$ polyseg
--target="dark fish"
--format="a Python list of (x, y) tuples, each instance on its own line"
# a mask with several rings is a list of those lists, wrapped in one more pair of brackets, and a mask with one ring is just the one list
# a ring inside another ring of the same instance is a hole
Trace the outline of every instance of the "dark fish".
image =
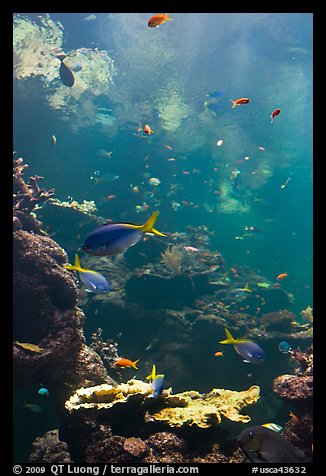
[(62, 54), (57, 56), (57, 59), (59, 59), (61, 63), (60, 62), (59, 74), (63, 84), (69, 87), (72, 87), (75, 81), (74, 76), (71, 70), (63, 61), (66, 57), (66, 55)]
[(305, 462), (305, 455), (299, 450), (291, 445), (289, 441), (284, 438), (281, 434), (263, 426), (257, 425), (246, 429), (238, 436), (238, 443), (241, 449), (245, 454), (250, 462), (255, 463), (301, 463)]

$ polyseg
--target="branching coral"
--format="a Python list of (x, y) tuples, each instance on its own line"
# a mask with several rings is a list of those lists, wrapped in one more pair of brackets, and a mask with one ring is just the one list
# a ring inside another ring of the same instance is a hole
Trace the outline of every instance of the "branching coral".
[(170, 246), (169, 248), (164, 251), (161, 255), (162, 259), (161, 261), (165, 266), (167, 268), (171, 271), (176, 274), (179, 274), (181, 271), (181, 255), (176, 246)]
[(14, 151), (13, 168), (13, 206), (14, 230), (24, 228), (41, 233), (41, 223), (36, 220), (31, 214), (37, 205), (46, 201), (54, 195), (54, 189), (47, 190), (44, 188), (40, 188), (38, 183), (43, 177), (37, 176), (30, 177), (26, 183), (23, 177), (23, 172), (28, 166), (27, 164), (23, 164), (23, 158), (15, 158), (15, 153)]

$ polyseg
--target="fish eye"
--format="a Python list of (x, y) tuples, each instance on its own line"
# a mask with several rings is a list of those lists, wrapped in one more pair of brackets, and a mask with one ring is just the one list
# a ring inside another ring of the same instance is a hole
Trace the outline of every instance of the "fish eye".
[(249, 434), (249, 438), (253, 439), (254, 437), (254, 435), (253, 431), (250, 431)]
[(89, 249), (90, 247), (90, 245), (88, 244), (83, 244), (82, 247), (82, 249)]

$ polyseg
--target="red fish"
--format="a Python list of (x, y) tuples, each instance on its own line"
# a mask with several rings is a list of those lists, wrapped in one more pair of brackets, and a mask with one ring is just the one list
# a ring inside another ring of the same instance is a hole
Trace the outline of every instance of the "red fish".
[(169, 18), (168, 13), (163, 13), (165, 14), (157, 14), (151, 17), (148, 21), (148, 26), (151, 27), (159, 27), (159, 25), (163, 24), (167, 21), (170, 20), (174, 20), (171, 18)]
[(246, 104), (250, 102), (250, 99), (248, 98), (240, 98), (238, 99), (233, 101), (232, 99), (231, 102), (233, 103), (232, 108), (236, 107), (237, 106), (242, 104)]
[(288, 273), (282, 273), (277, 276), (277, 280), (281, 280), (288, 276)]
[(217, 352), (216, 351), (214, 355), (215, 357), (219, 357), (223, 356), (223, 352), (218, 351)]
[(136, 365), (139, 360), (139, 359), (135, 361), (134, 362), (130, 360), (125, 358), (122, 358), (120, 359), (113, 364), (121, 368), (129, 368), (131, 367), (137, 369), (139, 368)]
[(153, 133), (154, 132), (148, 124), (145, 125), (143, 130), (145, 134), (149, 135)]
[(274, 110), (271, 115), (271, 123), (273, 123), (274, 119), (274, 118), (280, 114), (281, 110), (282, 109), (278, 108)]

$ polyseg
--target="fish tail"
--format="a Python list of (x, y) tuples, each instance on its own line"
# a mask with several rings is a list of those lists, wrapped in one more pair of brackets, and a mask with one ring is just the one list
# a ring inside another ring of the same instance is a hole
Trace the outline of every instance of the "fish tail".
[(152, 216), (140, 227), (140, 231), (144, 233), (153, 233), (160, 236), (168, 236), (160, 232), (154, 228), (153, 227), (156, 221), (159, 211), (155, 211)]
[(138, 370), (138, 367), (136, 365), (139, 360), (138, 358), (136, 361), (132, 362), (132, 367)]
[(249, 283), (246, 283), (245, 287), (243, 288), (248, 292), (252, 292), (252, 291), (249, 287)]
[(233, 103), (232, 108), (236, 107), (236, 101), (231, 100), (229, 100)]
[(55, 57), (61, 61), (62, 61), (68, 56), (64, 54), (60, 54)]
[(78, 256), (76, 253), (75, 257), (75, 261), (74, 265), (69, 264), (65, 264), (64, 267), (65, 269), (77, 271), (82, 271), (81, 264), (80, 266), (80, 261)]
[(164, 13), (164, 17), (165, 21), (174, 20), (168, 16), (168, 13)]
[(238, 342), (232, 337), (232, 336), (229, 330), (225, 328), (225, 331), (227, 339), (224, 340), (219, 342), (221, 344), (233, 344), (233, 345)]

